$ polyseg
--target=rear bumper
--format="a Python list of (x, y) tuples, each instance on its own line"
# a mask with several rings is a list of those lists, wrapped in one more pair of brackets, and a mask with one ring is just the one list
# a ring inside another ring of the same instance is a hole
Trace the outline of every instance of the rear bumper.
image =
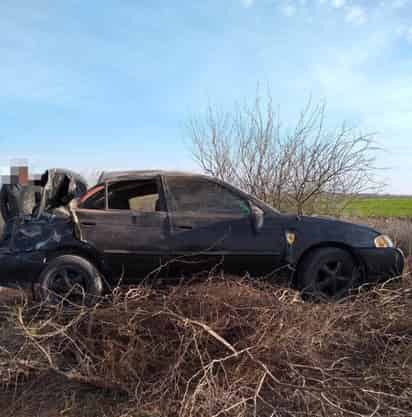
[(356, 251), (359, 257), (363, 262), (365, 269), (367, 281), (382, 281), (394, 277), (401, 276), (404, 270), (405, 262), (404, 255), (400, 249), (392, 248), (370, 248), (366, 249), (360, 249)]

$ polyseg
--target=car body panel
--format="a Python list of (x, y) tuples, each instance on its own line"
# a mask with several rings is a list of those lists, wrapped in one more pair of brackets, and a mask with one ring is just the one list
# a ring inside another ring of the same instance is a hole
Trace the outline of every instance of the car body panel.
[[(175, 273), (182, 273), (186, 271), (197, 272), (220, 266), (227, 272), (234, 274), (242, 274), (251, 270), (256, 274), (266, 274), (279, 268), (282, 256), (285, 251), (285, 241), (279, 216), (267, 210), (265, 222), (259, 231), (254, 230), (251, 214), (251, 204), (255, 204), (248, 195), (218, 180), (201, 176), (195, 176), (193, 178), (212, 183), (221, 188), (223, 192), (231, 193), (242, 202), (245, 210), (238, 213), (231, 213), (215, 211), (204, 212), (200, 210), (182, 211), (177, 212), (172, 209), (172, 202), (173, 192), (170, 186), (171, 180), (175, 179), (179, 174), (173, 173), (167, 175), (162, 175), (165, 192), (166, 202), (170, 217), (170, 241), (168, 261), (176, 260), (170, 269)], [(192, 177), (183, 177), (180, 173), (181, 180), (189, 185)]]
[[(8, 222), (0, 247), (0, 281), (7, 285), (13, 281), (20, 285), (35, 282), (50, 259), (62, 253), (76, 253), (90, 259), (112, 283), (119, 281), (138, 282), (147, 277), (154, 271), (173, 276), (218, 267), (230, 273), (248, 273), (258, 276), (269, 273), (284, 266), (295, 268), (303, 257), (316, 247), (335, 246), (346, 248), (362, 263), (367, 274), (379, 279), (400, 274), (403, 268), (403, 256), (395, 249), (378, 249), (374, 247), (374, 239), (380, 233), (368, 227), (325, 218), (284, 215), (257, 199), (221, 181), (206, 176), (158, 171), (133, 172), (107, 175), (103, 183), (96, 186), (105, 194), (104, 206), (100, 209), (84, 208), (85, 203), (97, 193), (89, 192), (89, 197), (79, 200), (80, 207), (74, 199), (65, 207), (55, 207), (45, 204), (40, 215), (14, 219)], [(217, 184), (243, 201), (246, 209), (243, 213), (234, 213), (183, 211), (173, 211), (168, 179), (179, 177), (189, 184), (196, 179)], [(142, 181), (154, 180), (158, 183), (159, 197), (155, 211), (148, 212), (131, 209), (110, 209), (108, 205), (108, 186), (124, 181)], [(286, 241), (286, 233), (293, 233), (296, 238), (292, 245)], [(262, 224), (256, 225), (255, 210), (262, 213)]]
[(192, 257), (198, 259), (198, 265), (192, 264), (192, 272), (206, 269), (221, 264), (227, 272), (236, 274), (245, 272), (249, 269), (262, 274), (271, 272), (279, 267), (285, 250), (285, 241), (283, 236), (281, 223), (272, 218), (267, 218), (264, 226), (258, 233), (254, 231), (250, 216), (236, 216), (219, 214), (209, 215), (200, 215), (190, 212), (176, 214), (171, 214), (171, 234), (169, 250), (169, 259), (180, 258), (183, 263), (183, 269), (187, 270), (186, 259)]
[(128, 281), (134, 277), (143, 277), (161, 265), (161, 258), (166, 254), (167, 248), (168, 222), (166, 212), (146, 213), (141, 213), (124, 210), (109, 210), (105, 211), (77, 209), (75, 212), (80, 224), (82, 239), (90, 244), (100, 253), (111, 272), (112, 280), (124, 279)]
[(343, 221), (320, 217), (296, 216), (284, 215), (283, 220), (286, 230), (290, 231), (296, 234), (296, 240), (294, 245), (290, 249), (288, 254), (290, 263), (296, 264), (303, 254), (312, 248), (319, 245), (342, 246), (349, 248), (374, 248), (374, 240), (380, 233), (369, 227)]

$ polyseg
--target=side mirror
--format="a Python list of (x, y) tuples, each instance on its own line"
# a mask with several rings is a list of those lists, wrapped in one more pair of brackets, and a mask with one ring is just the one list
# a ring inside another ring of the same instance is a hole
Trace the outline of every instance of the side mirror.
[(251, 203), (251, 212), (253, 227), (255, 231), (255, 232), (259, 232), (262, 227), (263, 227), (264, 221), (264, 211), (258, 207)]

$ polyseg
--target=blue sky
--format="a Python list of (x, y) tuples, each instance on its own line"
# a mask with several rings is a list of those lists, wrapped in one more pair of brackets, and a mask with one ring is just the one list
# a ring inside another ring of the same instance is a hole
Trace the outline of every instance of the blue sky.
[(327, 100), (329, 122), (339, 123), (345, 120), (367, 132), (377, 132), (379, 143), (388, 149), (380, 156), (380, 165), (387, 168), (382, 174), (388, 180), (388, 190), (394, 193), (412, 193), (412, 0), (188, 0), (172, 1), (140, 0), (92, 1), (2, 0), (0, 4), (0, 167), (6, 167), (14, 158), (27, 158), (34, 169), (41, 170), (47, 167), (67, 167), (85, 172), (95, 169), (159, 168), (192, 170), (196, 168), (184, 143), (184, 126), (191, 115), (202, 112), (210, 102), (229, 110), (235, 100), (246, 101), (254, 96), (258, 82), (269, 87), (285, 124), (291, 123), (311, 95), (314, 100)]

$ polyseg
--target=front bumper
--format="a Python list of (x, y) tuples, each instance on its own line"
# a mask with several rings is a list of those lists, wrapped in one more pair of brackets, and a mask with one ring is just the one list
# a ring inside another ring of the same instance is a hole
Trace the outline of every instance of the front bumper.
[(4, 248), (0, 248), (0, 286), (11, 287), (23, 287), (30, 286), (38, 277), (44, 267), (44, 255), (41, 251), (29, 252), (11, 252)]
[(405, 264), (405, 259), (401, 250), (396, 248), (369, 248), (365, 249), (361, 249), (357, 250), (357, 254), (364, 264), (367, 281), (381, 281), (402, 275)]

